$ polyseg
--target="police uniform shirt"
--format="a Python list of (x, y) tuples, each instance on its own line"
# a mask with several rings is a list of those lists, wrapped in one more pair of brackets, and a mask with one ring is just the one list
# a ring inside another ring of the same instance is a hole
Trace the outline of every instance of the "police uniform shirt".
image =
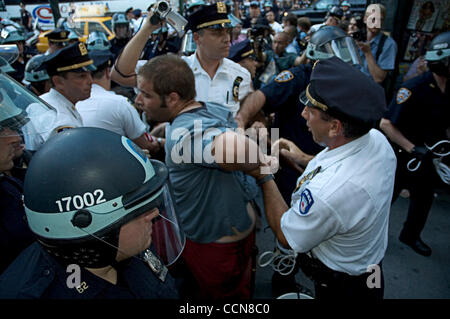
[(438, 87), (431, 72), (428, 71), (402, 84), (396, 95), (391, 102), (387, 113), (385, 117), (391, 121), (393, 125), (397, 127), (403, 135), (415, 145), (422, 146), (426, 143), (430, 147), (442, 139), (447, 139), (446, 135), (446, 131), (449, 127), (450, 111), (449, 107), (450, 103), (450, 86), (447, 82), (446, 92), (444, 94)]
[[(376, 61), (376, 64), (383, 70), (389, 71), (390, 70), (394, 70), (397, 51), (397, 45), (395, 41), (391, 37), (387, 37), (383, 46), (380, 56), (376, 60), (376, 54), (382, 37), (382, 31), (378, 35), (373, 38), (370, 42), (371, 51)], [(361, 71), (370, 77), (370, 72), (368, 67), (368, 63), (362, 50), (360, 50), (360, 54), (363, 64)]]
[(80, 287), (69, 287), (67, 283), (72, 279), (67, 277), (74, 274), (73, 270), (68, 272), (68, 268), (47, 253), (40, 244), (34, 243), (22, 252), (19, 256), (3, 274), (0, 278), (0, 299), (113, 299), (178, 299), (178, 295), (173, 277), (168, 274), (162, 283), (143, 261), (132, 258), (117, 265), (118, 275), (116, 286), (105, 280), (80, 267)]
[(368, 134), (332, 150), (324, 149), (309, 163), (299, 181), (298, 189), (292, 195), (291, 207), (281, 218), (281, 229), (291, 248), (297, 252), (310, 252), (330, 269), (354, 275), (359, 275), (366, 272), (369, 265), (378, 263), (383, 259), (387, 245), (389, 213), (392, 196), (396, 163), (396, 157), (386, 138), (378, 130), (372, 129)]
[(111, 91), (106, 90), (97, 84), (93, 84), (91, 90), (91, 94), (88, 99), (81, 101), (76, 104), (76, 108), (81, 115), (85, 127), (97, 127), (109, 130), (123, 136), (125, 136), (133, 140), (141, 136), (146, 131), (146, 126), (141, 120), (137, 111), (128, 101), (124, 96), (118, 95)]
[(184, 61), (188, 64), (194, 73), (196, 89), (196, 100), (208, 103), (215, 103), (226, 106), (232, 113), (234, 118), (240, 107), (240, 101), (253, 91), (251, 84), (251, 76), (248, 70), (236, 63), (226, 58), (223, 59), (212, 80), (207, 72), (202, 68), (197, 58), (197, 53), (187, 57), (183, 56)]
[(324, 148), (313, 141), (312, 136), (306, 124), (306, 120), (301, 116), (304, 106), (299, 101), (298, 97), (306, 88), (309, 82), (311, 71), (311, 65), (301, 65), (284, 71), (278, 74), (273, 80), (263, 87), (259, 89), (266, 96), (266, 102), (263, 109), (267, 114), (275, 112), (275, 119), (273, 127), (279, 128), (279, 133), (280, 137), (286, 138), (292, 141), (306, 153), (315, 155)]
[(55, 125), (54, 130), (58, 132), (66, 128), (80, 127), (84, 125), (83, 124), (81, 116), (76, 109), (73, 103), (56, 90), (51, 88), (49, 92), (40, 95), (40, 98), (49, 104), (56, 109), (57, 113), (57, 117)]

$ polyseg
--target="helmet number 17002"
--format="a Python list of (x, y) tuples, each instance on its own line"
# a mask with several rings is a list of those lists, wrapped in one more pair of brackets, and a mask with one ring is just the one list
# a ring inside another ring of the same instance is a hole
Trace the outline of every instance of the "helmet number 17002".
[(104, 191), (100, 189), (97, 189), (92, 192), (87, 192), (83, 195), (77, 195), (61, 198), (61, 200), (57, 200), (56, 203), (58, 206), (60, 212), (69, 211), (76, 209), (81, 209), (85, 207), (88, 207), (100, 204), (107, 201), (103, 198), (104, 194)]

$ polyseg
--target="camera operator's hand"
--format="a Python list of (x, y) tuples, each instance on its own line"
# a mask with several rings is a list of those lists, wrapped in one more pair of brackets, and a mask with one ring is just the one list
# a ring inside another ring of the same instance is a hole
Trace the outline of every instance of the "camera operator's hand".
[(366, 54), (370, 52), (371, 52), (371, 50), (370, 43), (368, 42), (357, 41), (357, 44), (363, 53)]
[(143, 27), (147, 28), (151, 28), (152, 32), (157, 29), (161, 27), (163, 19), (161, 19), (158, 15), (154, 13), (154, 9), (153, 8), (156, 4), (157, 3), (153, 4), (151, 9), (148, 12), (146, 20)]

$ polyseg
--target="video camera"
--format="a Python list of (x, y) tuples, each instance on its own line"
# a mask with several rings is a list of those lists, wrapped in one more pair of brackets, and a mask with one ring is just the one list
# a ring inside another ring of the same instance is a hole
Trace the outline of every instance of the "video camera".
[(151, 18), (150, 17), (150, 22), (154, 25), (158, 24), (162, 19), (165, 19), (177, 32), (180, 37), (184, 34), (184, 29), (188, 21), (182, 16), (176, 12), (170, 7), (168, 2), (163, 0), (158, 2), (153, 6), (152, 10), (153, 14)]

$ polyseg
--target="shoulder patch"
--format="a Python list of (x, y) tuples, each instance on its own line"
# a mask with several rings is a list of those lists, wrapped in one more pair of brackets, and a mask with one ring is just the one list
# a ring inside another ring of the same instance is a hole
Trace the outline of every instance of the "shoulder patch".
[(412, 93), (409, 89), (405, 88), (400, 88), (397, 94), (396, 99), (397, 104), (401, 104), (408, 100)]
[(299, 211), (302, 216), (307, 215), (314, 202), (314, 200), (311, 193), (309, 189), (305, 189), (301, 194), (301, 199), (299, 205)]
[(274, 81), (280, 83), (291, 81), (294, 77), (294, 76), (290, 71), (286, 70), (280, 73), (275, 77)]

